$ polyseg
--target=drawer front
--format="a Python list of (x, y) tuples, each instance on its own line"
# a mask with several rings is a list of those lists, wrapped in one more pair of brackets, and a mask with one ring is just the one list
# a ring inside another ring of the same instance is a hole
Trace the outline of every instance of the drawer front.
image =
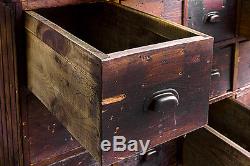
[(213, 62), (211, 74), (211, 81), (210, 94), (210, 98), (225, 94), (231, 87), (231, 83), (232, 77), (231, 72), (233, 64), (233, 60), (234, 48), (231, 46), (227, 46), (229, 47), (219, 48), (214, 48)]
[(178, 0), (158, 0), (150, 1), (132, 0), (125, 0), (120, 2), (122, 3), (120, 4), (131, 7), (138, 10), (160, 17), (164, 18), (165, 19), (173, 21), (180, 24), (182, 23), (182, 1)]
[(236, 0), (212, 0), (214, 1), (208, 0), (189, 0), (188, 3), (188, 26), (192, 28), (212, 36), (215, 38), (215, 42), (216, 42), (232, 38), (235, 36), (236, 10)]
[(245, 86), (250, 84), (250, 42), (248, 41), (246, 42), (244, 42), (240, 43), (240, 47), (239, 62), (238, 75), (237, 88), (241, 88)]
[[(132, 55), (106, 61), (103, 65), (103, 103), (102, 125), (103, 139), (112, 140), (112, 136), (119, 135), (125, 136), (127, 140), (151, 140), (150, 148), (189, 132), (202, 126), (207, 123), (207, 117), (211, 63), (212, 48), (213, 42), (211, 39), (210, 41), (198, 41), (185, 43), (163, 48), (145, 52), (136, 53)], [(111, 151), (109, 152), (104, 152), (104, 157), (105, 161), (112, 161), (114, 157), (122, 158), (129, 152), (115, 153)], [(172, 93), (172, 95), (158, 99), (152, 99), (152, 95), (160, 91), (163, 95), (165, 89), (167, 93)]]

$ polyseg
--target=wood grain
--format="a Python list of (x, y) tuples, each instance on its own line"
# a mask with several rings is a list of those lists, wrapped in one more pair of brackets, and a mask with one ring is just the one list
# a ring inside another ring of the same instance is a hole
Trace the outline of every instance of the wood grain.
[(47, 8), (63, 6), (75, 4), (79, 4), (85, 2), (83, 3), (94, 2), (97, 0), (21, 0), (22, 6), (24, 10), (32, 10), (40, 8)]
[(200, 129), (195, 132), (188, 134), (184, 142), (183, 157), (183, 166), (198, 166), (202, 165), (207, 166), (219, 166), (223, 165), (232, 166), (250, 166), (250, 153), (229, 139), (218, 132), (209, 126), (204, 129)]
[[(121, 94), (125, 94), (126, 98), (120, 102), (112, 103), (107, 105), (103, 105), (103, 112), (102, 116), (103, 121), (102, 123), (103, 139), (111, 140), (114, 135), (123, 135), (128, 139), (145, 140), (150, 138), (151, 142), (150, 146), (153, 147), (160, 144), (203, 126), (207, 123), (208, 97), (209, 86), (207, 86), (210, 81), (210, 76), (212, 51), (213, 40), (208, 39), (204, 39), (196, 37), (158, 44), (153, 47), (148, 46), (139, 49), (135, 49), (109, 54), (110, 58), (103, 61), (103, 98), (107, 98)], [(180, 98), (180, 104), (176, 107), (170, 104), (166, 111), (155, 111), (149, 112), (143, 111), (144, 103), (145, 99), (158, 90), (172, 88), (178, 91)], [(117, 153), (111, 151), (103, 153), (104, 161), (108, 164), (114, 162), (115, 157), (118, 159), (129, 155), (129, 152)], [(199, 103), (195, 102), (199, 99)]]
[(182, 22), (182, 1), (176, 0), (149, 0), (145, 1), (135, 0), (122, 0), (121, 3), (123, 5), (131, 7), (140, 11), (142, 11), (156, 16), (161, 17), (168, 20), (181, 24)]
[(5, 4), (1, 2), (0, 5), (0, 60), (0, 123), (0, 152), (0, 165), (23, 165), (22, 155), (21, 138), (20, 132), (21, 128), (20, 123), (20, 117), (18, 103), (18, 91), (16, 63), (16, 47), (15, 32), (16, 8), (16, 4), (14, 3)]
[(47, 107), (62, 123), (74, 136), (78, 141), (88, 149), (93, 156), (100, 161), (100, 153), (99, 144), (95, 143), (100, 141), (100, 113), (101, 91), (98, 77), (100, 77), (101, 71), (96, 67), (88, 70), (96, 70), (95, 73), (99, 73), (96, 78), (88, 73), (82, 68), (73, 62), (66, 59), (67, 54), (61, 55), (57, 53), (47, 45), (45, 44), (31, 33), (27, 31), (27, 51), (28, 73), (28, 84), (29, 88)]
[[(135, 153), (126, 153), (121, 154), (105, 153), (104, 157), (100, 153), (99, 144), (102, 139), (111, 139), (114, 134), (123, 134), (129, 139), (153, 139), (151, 148), (207, 124), (208, 96), (209, 86), (203, 86), (210, 82), (209, 73), (211, 68), (213, 39), (206, 35), (171, 22), (116, 4), (102, 2), (98, 3), (38, 10), (25, 12), (25, 23), (27, 43), (28, 81), (28, 87), (86, 149), (96, 158), (109, 165)], [(167, 88), (175, 88), (182, 97), (179, 111), (175, 114), (175, 107), (171, 108), (163, 117), (161, 113), (151, 114), (143, 114), (143, 100), (155, 91)], [(159, 125), (159, 129), (147, 131), (148, 127), (154, 128)], [(201, 102), (197, 104), (188, 102), (197, 100)], [(82, 19), (80, 23), (76, 18)], [(138, 117), (146, 119), (141, 121)], [(68, 12), (72, 14), (64, 16)], [(183, 97), (188, 94), (189, 98)]]

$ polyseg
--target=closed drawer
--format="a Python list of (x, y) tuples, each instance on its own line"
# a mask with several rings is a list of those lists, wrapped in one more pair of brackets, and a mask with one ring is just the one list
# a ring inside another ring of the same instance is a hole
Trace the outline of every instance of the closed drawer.
[(211, 74), (211, 81), (210, 94), (210, 98), (211, 98), (222, 95), (229, 91), (231, 89), (232, 75), (231, 73), (233, 64), (234, 47), (232, 46), (228, 46), (226, 47), (218, 48), (214, 48), (213, 62)]
[(250, 84), (250, 51), (250, 42), (248, 41), (244, 42), (242, 42), (240, 43), (239, 52), (239, 60), (238, 75), (237, 84), (237, 88), (242, 88)]
[(208, 0), (189, 0), (188, 3), (188, 26), (192, 28), (200, 31), (210, 35), (214, 37), (216, 42), (232, 38), (235, 36), (236, 13), (237, 5), (236, 0), (212, 0), (214, 1)]
[(122, 6), (110, 3), (87, 3), (81, 5), (47, 9), (40, 9), (36, 11), (26, 11), (25, 16), (25, 23), (27, 43), (28, 87), (86, 149), (98, 160), (102, 160), (104, 164), (109, 164), (131, 155), (136, 152), (116, 152), (110, 151), (101, 153), (100, 146), (100, 141), (105, 139), (112, 141), (114, 135), (120, 135), (129, 139), (151, 140), (150, 148), (196, 129), (207, 123), (207, 116), (210, 78), (213, 38), (184, 27)]

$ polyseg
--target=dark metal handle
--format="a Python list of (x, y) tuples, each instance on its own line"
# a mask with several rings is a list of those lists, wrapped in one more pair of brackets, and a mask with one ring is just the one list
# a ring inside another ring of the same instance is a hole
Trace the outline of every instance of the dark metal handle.
[(205, 23), (214, 23), (221, 22), (221, 18), (219, 14), (219, 12), (213, 11), (214, 12), (209, 12), (209, 13), (205, 15), (204, 20)]
[(166, 110), (169, 105), (170, 104), (174, 104), (174, 106), (178, 106), (179, 104), (179, 96), (177, 91), (173, 89), (164, 89), (166, 90), (162, 90), (155, 93), (151, 96), (145, 100), (144, 107), (144, 111), (155, 111), (160, 112)]
[(221, 72), (220, 74), (219, 69), (212, 69), (211, 74), (211, 76), (215, 77), (213, 76), (220, 77), (221, 76)]

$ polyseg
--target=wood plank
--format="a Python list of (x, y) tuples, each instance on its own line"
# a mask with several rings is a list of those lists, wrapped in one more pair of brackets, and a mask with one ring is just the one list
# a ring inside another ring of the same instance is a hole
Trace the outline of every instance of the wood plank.
[(23, 165), (22, 154), (22, 149), (21, 144), (19, 111), (18, 104), (18, 90), (16, 64), (16, 46), (15, 29), (16, 11), (17, 3), (5, 3), (0, 2), (0, 34), (1, 38), (0, 54), (0, 91), (1, 115), (1, 140), (0, 145), (2, 148), (0, 158), (1, 164), (8, 165)]
[(27, 51), (28, 73), (28, 87), (59, 120), (86, 149), (88, 149), (93, 156), (100, 161), (100, 151), (98, 142), (100, 142), (100, 116), (101, 90), (99, 77), (101, 77), (101, 68), (97, 68), (99, 67), (94, 65), (101, 62), (95, 62), (95, 64), (89, 63), (89, 70), (93, 70), (96, 75), (91, 75), (86, 72), (86, 70), (73, 62), (66, 59), (67, 55), (61, 55), (56, 52), (31, 33), (26, 30), (27, 40)]
[(176, 0), (155, 0), (149, 1), (131, 0), (124, 0), (126, 1), (121, 1), (121, 4), (127, 6), (131, 7), (140, 11), (154, 15), (180, 24), (182, 23), (182, 1)]
[(239, 26), (238, 29), (239, 32), (237, 33), (241, 36), (245, 37), (249, 39), (250, 37), (250, 24), (249, 20), (250, 12), (250, 1), (248, 0), (240, 0), (241, 3), (239, 3), (239, 7), (240, 13), (238, 16), (239, 21), (238, 22)]
[(205, 129), (200, 129), (192, 133), (188, 134), (184, 141), (183, 158), (183, 166), (198, 166), (202, 165), (205, 166), (219, 166), (223, 165), (232, 166), (250, 166), (250, 153), (237, 144), (226, 137), (212, 128), (206, 125)]
[(27, 98), (28, 102), (28, 114), (29, 132), (28, 141), (29, 139), (30, 158), (29, 165), (38, 166), (44, 166), (57, 163), (58, 164), (67, 163), (71, 163), (67, 160), (71, 160), (75, 162), (80, 163), (80, 165), (87, 165), (90, 163), (97, 163), (91, 156), (73, 137), (62, 125), (51, 112), (49, 112), (45, 106), (32, 94), (29, 94)]
[(209, 125), (224, 135), (244, 148), (249, 151), (250, 151), (250, 130), (248, 129), (250, 125), (250, 111), (249, 109), (244, 107), (235, 100), (231, 99), (227, 99), (220, 102), (214, 104), (210, 106), (209, 119)]
[(63, 6), (75, 4), (86, 3), (90, 2), (94, 2), (97, 0), (21, 0), (22, 5), (24, 10), (32, 10), (42, 8), (47, 8)]

